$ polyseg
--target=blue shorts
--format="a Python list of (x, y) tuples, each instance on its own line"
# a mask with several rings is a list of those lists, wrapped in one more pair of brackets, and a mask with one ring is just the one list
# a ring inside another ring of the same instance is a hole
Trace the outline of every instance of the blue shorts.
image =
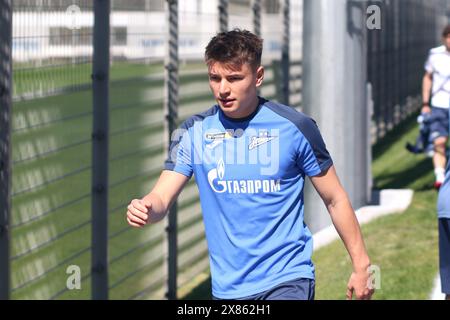
[[(284, 282), (270, 289), (260, 293), (245, 297), (234, 299), (237, 300), (314, 300), (315, 290), (315, 280), (311, 279), (303, 278), (299, 278), (291, 281)], [(222, 299), (212, 296), (213, 300), (222, 300)]]
[(446, 294), (450, 294), (450, 219), (444, 218), (439, 218), (439, 256), (440, 276), (441, 280), (442, 292)]
[(449, 110), (443, 108), (431, 107), (431, 114), (432, 118), (436, 118), (430, 124), (430, 134), (429, 138), (430, 142), (434, 142), (434, 140), (440, 137), (449, 137)]

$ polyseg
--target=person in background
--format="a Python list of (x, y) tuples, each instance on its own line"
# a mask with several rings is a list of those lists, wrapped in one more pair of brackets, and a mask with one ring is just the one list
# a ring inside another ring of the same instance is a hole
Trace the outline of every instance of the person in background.
[(435, 179), (434, 188), (439, 189), (444, 181), (445, 177), (446, 157), (446, 148), (449, 132), (449, 113), (450, 87), (450, 24), (444, 28), (442, 35), (443, 45), (430, 50), (425, 66), (425, 73), (422, 84), (422, 98), (423, 100), (422, 113), (431, 113), (433, 120), (430, 124), (430, 140), (434, 145), (433, 163), (435, 175)]

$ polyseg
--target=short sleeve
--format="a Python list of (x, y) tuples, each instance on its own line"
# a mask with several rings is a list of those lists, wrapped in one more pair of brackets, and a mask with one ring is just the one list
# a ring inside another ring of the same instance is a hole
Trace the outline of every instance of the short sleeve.
[(169, 149), (169, 155), (164, 164), (164, 169), (177, 172), (186, 176), (191, 177), (193, 173), (192, 158), (192, 148), (191, 137), (189, 127), (185, 121), (177, 130), (172, 133), (171, 137), (171, 141)]
[(333, 162), (315, 121), (309, 117), (305, 117), (300, 126), (300, 140), (298, 144), (298, 153), (296, 162), (299, 168), (308, 176), (316, 176), (324, 172), (332, 166)]
[(433, 73), (434, 69), (433, 68), (432, 61), (432, 57), (431, 52), (430, 52), (424, 66), (425, 71), (429, 73)]

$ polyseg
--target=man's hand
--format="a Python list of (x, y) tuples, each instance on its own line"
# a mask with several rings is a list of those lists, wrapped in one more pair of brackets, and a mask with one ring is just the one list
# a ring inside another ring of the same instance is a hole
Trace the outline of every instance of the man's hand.
[(431, 109), (429, 105), (424, 105), (421, 110), (421, 113), (431, 113)]
[(127, 208), (127, 222), (132, 226), (137, 228), (141, 228), (147, 224), (148, 219), (150, 211), (152, 206), (151, 202), (147, 201), (143, 199), (135, 199), (130, 202)]
[(370, 275), (367, 269), (362, 271), (353, 272), (349, 280), (347, 287), (347, 295), (346, 293), (347, 300), (352, 300), (353, 294), (357, 300), (370, 300), (374, 292), (374, 288), (370, 288), (369, 285)]
[(150, 193), (149, 193), (141, 199), (135, 199), (131, 201), (127, 208), (126, 218), (129, 225), (137, 228), (141, 228), (147, 224), (152, 224), (162, 220), (165, 216), (168, 210), (178, 196), (181, 191), (188, 181), (189, 177), (173, 171), (163, 170), (156, 184)]

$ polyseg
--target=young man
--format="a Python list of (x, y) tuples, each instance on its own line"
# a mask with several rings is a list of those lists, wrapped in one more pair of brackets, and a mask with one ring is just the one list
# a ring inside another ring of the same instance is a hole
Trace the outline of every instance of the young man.
[(305, 175), (309, 177), (323, 200), (352, 259), (353, 269), (347, 288), (347, 298), (370, 299), (374, 289), (369, 288), (369, 260), (356, 217), (346, 194), (337, 177), (332, 161), (314, 121), (290, 107), (268, 101), (257, 96), (257, 90), (263, 82), (264, 69), (261, 65), (262, 40), (252, 33), (236, 29), (216, 35), (206, 47), (205, 60), (208, 67), (210, 88), (218, 104), (201, 114), (195, 115), (184, 122), (174, 135), (165, 169), (152, 191), (141, 199), (132, 200), (128, 207), (127, 220), (132, 227), (139, 227), (161, 220), (190, 177), (195, 174), (200, 196), (210, 259), (213, 299), (314, 299), (314, 267), (312, 261), (312, 235), (303, 221), (303, 191)]
[(435, 188), (439, 189), (443, 182), (445, 177), (446, 157), (446, 145), (449, 133), (449, 111), (450, 89), (450, 24), (443, 31), (443, 45), (439, 47), (431, 49), (425, 65), (425, 74), (423, 78), (422, 91), (423, 104), (422, 113), (430, 113), (433, 119), (430, 125), (431, 132), (430, 135), (430, 143), (434, 143), (434, 149), (433, 162), (435, 173)]
[(442, 292), (446, 295), (445, 299), (450, 301), (450, 200), (450, 162), (448, 163), (445, 180), (439, 192), (438, 203), (438, 219), (439, 241), (439, 255), (440, 273)]

